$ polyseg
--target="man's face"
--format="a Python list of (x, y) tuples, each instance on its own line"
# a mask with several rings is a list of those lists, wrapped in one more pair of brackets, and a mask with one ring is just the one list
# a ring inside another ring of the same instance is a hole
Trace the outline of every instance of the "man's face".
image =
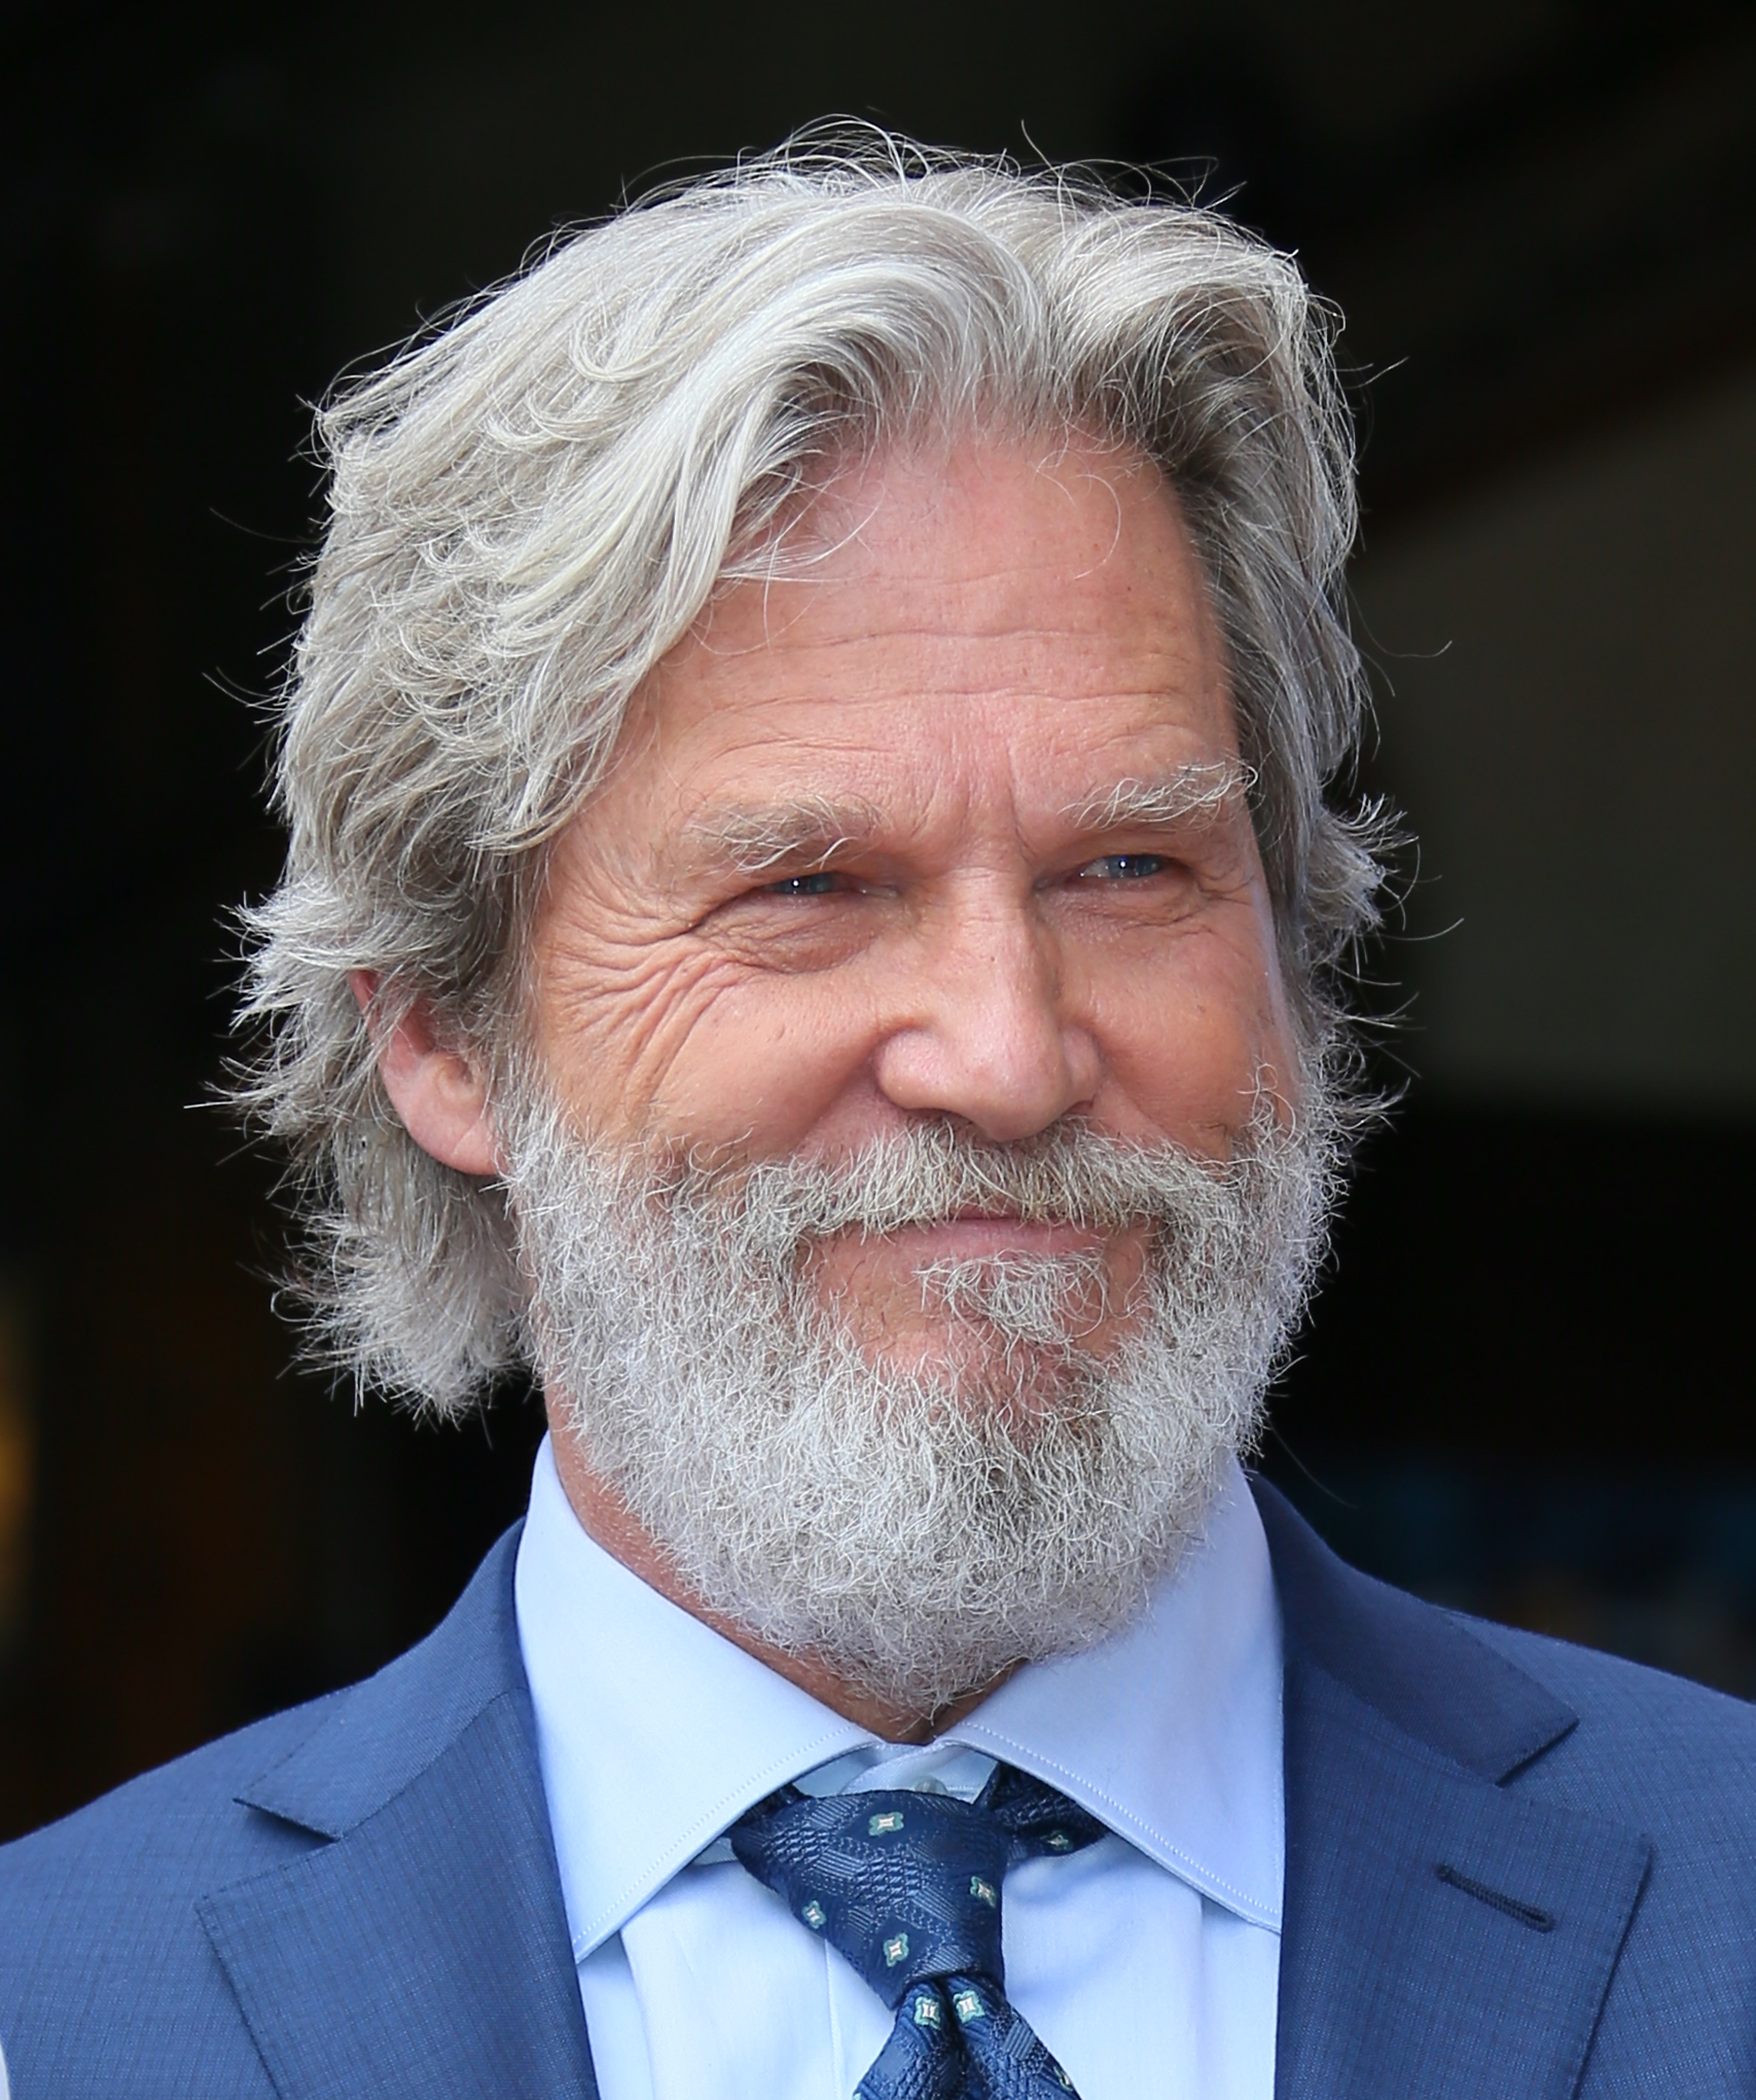
[[(532, 941), (535, 1043), (554, 1095), (594, 1140), (689, 1152), (721, 1166), (787, 1156), (833, 1162), (911, 1123), (947, 1121), (1000, 1144), (1030, 1138), (1071, 1117), (1106, 1135), (1227, 1158), (1264, 1089), (1290, 1101), (1297, 1082), (1267, 891), (1243, 795), (1222, 649), (1176, 498), (1151, 467), (1077, 443), (1063, 452), (971, 443), (951, 452), (885, 457), (844, 482), (807, 522), (826, 552), (801, 578), (730, 585), (638, 696), (607, 779), (558, 843)], [(1089, 1345), (1101, 1356), (1137, 1315), (1145, 1229), (1103, 1233), (977, 1211), (880, 1238), (849, 1233), (815, 1251), (814, 1281), (868, 1349), (924, 1368), (952, 1346), (950, 1317), (921, 1291), (928, 1264), (1006, 1254), (1083, 1253), (1101, 1261), (1106, 1285)]]

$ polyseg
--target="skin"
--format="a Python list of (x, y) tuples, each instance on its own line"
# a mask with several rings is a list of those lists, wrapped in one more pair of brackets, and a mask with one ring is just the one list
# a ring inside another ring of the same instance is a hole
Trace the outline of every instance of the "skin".
[[(1238, 741), (1220, 637), (1174, 493), (1149, 464), (1074, 440), (1065, 447), (984, 443), (881, 457), (846, 478), (805, 521), (826, 552), (804, 580), (729, 585), (637, 695), (609, 776), (557, 843), (532, 938), (532, 1034), (551, 1082), (583, 1129), (609, 1142), (689, 1145), (727, 1162), (793, 1154), (831, 1160), (913, 1118), (954, 1118), (994, 1142), (1017, 1142), (1072, 1116), (1106, 1132), (1225, 1158), (1251, 1114), (1259, 1083), (1291, 1107), (1296, 1071), (1267, 888), (1242, 792), (1207, 792), (1239, 771)], [(1099, 1248), (1109, 1284), (1091, 1345), (1113, 1348), (1133, 1318), (1145, 1238), (974, 1215), (935, 1228), (817, 1249), (812, 1273), (871, 1351), (927, 1364), (978, 1344), (924, 1302), (916, 1273), (927, 1260), (1015, 1250)], [(385, 1086), (412, 1136), (437, 1158), (472, 1175), (499, 1170), (486, 1075), (416, 1013), (379, 1045)], [(551, 1396), (557, 1465), (580, 1521), (636, 1572), (832, 1706), (893, 1740), (917, 1740), (949, 1718), (876, 1707), (811, 1661), (769, 1652), (702, 1608), (570, 1439)], [(1198, 807), (1115, 815), (1115, 790), (1144, 782)]]

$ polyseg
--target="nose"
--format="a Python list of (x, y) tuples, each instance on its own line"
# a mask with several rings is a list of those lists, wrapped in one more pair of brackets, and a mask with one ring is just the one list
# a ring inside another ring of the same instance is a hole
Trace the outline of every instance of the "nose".
[(1036, 1134), (1096, 1094), (1101, 1066), (1097, 1044), (1088, 1026), (1067, 1012), (1056, 945), (1027, 898), (967, 900), (921, 927), (911, 967), (898, 986), (891, 1020), (876, 1056), (876, 1078), (881, 1092), (898, 1108), (960, 1118), (995, 1142), (1017, 1141)]

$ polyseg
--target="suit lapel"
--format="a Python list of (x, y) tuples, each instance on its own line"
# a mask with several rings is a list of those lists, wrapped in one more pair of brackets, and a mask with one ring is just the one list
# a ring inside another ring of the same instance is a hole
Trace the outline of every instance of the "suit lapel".
[(1576, 2089), (1604, 1996), (1649, 1864), (1650, 1846), (1632, 1831), (1560, 1808), (1506, 1784), (1572, 1730), (1575, 1717), (1546, 1691), (1440, 1611), (1372, 1582), (1337, 1562), (1273, 1490), (1257, 1485), (1286, 1629), (1286, 1736), (1287, 1849), (1276, 2089), (1286, 2100), (1341, 2100), (1392, 2093), (1400, 2100), (1561, 2100)]
[(285, 2100), (410, 2100), (443, 2092), (596, 2094), (510, 1605), (513, 1539), (496, 1549), (449, 1618), (428, 1642), (339, 1701), (301, 1749), (240, 1797), (244, 1804), (324, 1840), (289, 1864), (209, 1895), (201, 1914), (271, 2075)]

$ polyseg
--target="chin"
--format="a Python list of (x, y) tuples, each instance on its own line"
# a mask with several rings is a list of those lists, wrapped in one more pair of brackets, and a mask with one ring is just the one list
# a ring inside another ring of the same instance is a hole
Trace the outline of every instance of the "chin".
[(862, 1350), (874, 1370), (925, 1389), (929, 1411), (954, 1413), (967, 1423), (992, 1427), (1014, 1439), (1026, 1424), (1053, 1418), (1066, 1421), (1091, 1414), (1094, 1376), (1110, 1352), (1089, 1352), (974, 1335), (966, 1330), (926, 1335), (899, 1346), (893, 1337)]

